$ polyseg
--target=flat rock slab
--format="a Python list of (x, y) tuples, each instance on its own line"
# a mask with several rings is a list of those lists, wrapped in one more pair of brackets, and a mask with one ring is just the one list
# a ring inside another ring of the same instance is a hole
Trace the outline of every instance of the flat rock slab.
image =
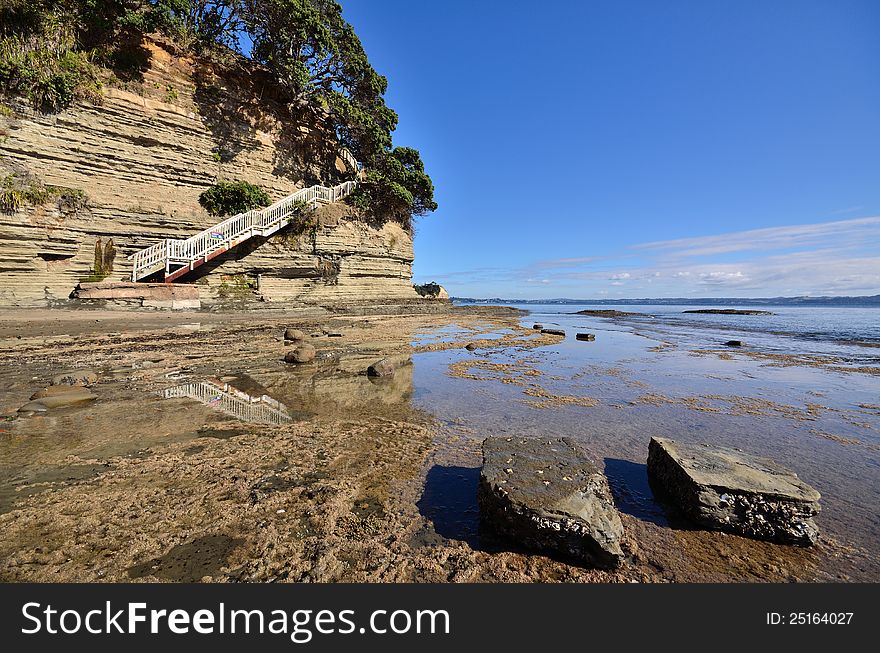
[(545, 328), (541, 330), (542, 335), (543, 334), (556, 335), (561, 336), (565, 336), (565, 332), (564, 330), (548, 328)]
[(809, 546), (818, 540), (818, 528), (811, 518), (819, 512), (820, 493), (799, 479), (796, 474), (772, 461), (729, 449), (679, 443), (671, 439), (651, 438), (647, 468), (651, 483), (665, 492), (687, 517), (702, 526), (758, 539)]
[(624, 555), (621, 546), (623, 527), (612, 497), (607, 480), (589, 456), (570, 438), (521, 438), (489, 437), (483, 443), (483, 462), (479, 490), (481, 516), (485, 524), (504, 536), (529, 549), (558, 552), (594, 567), (613, 568), (623, 563)]

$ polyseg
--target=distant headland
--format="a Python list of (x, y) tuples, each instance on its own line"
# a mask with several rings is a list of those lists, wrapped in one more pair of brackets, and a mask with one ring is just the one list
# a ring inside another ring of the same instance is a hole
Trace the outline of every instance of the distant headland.
[(760, 298), (632, 298), (608, 299), (573, 299), (569, 298), (535, 299), (472, 298), (452, 297), (454, 302), (474, 304), (569, 304), (592, 305), (641, 305), (645, 304), (658, 305), (759, 306), (818, 306), (880, 307), (880, 294), (867, 296), (807, 296)]

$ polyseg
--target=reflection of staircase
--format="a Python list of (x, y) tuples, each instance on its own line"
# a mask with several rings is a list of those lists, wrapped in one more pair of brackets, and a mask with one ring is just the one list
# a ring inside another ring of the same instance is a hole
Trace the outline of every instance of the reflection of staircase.
[(254, 397), (245, 393), (226, 383), (213, 380), (204, 380), (183, 384), (165, 389), (163, 393), (164, 398), (191, 398), (214, 409), (232, 416), (242, 421), (275, 424), (281, 424), (292, 420), (285, 405), (266, 395)]
[[(348, 181), (332, 187), (316, 185), (299, 190), (265, 209), (254, 210), (230, 217), (199, 233), (186, 239), (166, 239), (135, 253), (131, 279), (136, 282), (164, 269), (164, 282), (171, 282), (254, 236), (270, 236), (289, 224), (298, 212), (334, 202), (346, 197), (354, 190), (357, 181)], [(357, 170), (357, 162), (347, 150), (342, 150), (342, 156), (347, 164)]]

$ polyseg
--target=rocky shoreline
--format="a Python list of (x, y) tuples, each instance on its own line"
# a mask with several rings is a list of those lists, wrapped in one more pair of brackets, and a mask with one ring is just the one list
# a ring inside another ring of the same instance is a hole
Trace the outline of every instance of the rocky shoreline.
[[(769, 581), (828, 579), (871, 566), (824, 534), (809, 549), (744, 538), (721, 531), (684, 528), (647, 498), (647, 471), (625, 474), (611, 444), (619, 438), (645, 470), (648, 436), (615, 435), (608, 445), (593, 445), (583, 488), (607, 478), (607, 513), (620, 547), (603, 559), (592, 549), (550, 546), (540, 529), (525, 537), (528, 524), (548, 524), (546, 515), (505, 526), (499, 515), (523, 500), (487, 508), (490, 516), (478, 530), (478, 495), (485, 499), (515, 465), (489, 461), (480, 484), (481, 442), (503, 427), (463, 421), (455, 415), (464, 401), (491, 411), (493, 400), (479, 399), (488, 383), (514, 398), (500, 409), (536, 410), (544, 427), (556, 429), (563, 415), (623, 415), (597, 386), (595, 396), (555, 389), (560, 370), (545, 366), (566, 342), (585, 356), (601, 355), (615, 340), (604, 335), (589, 345), (522, 324), (522, 312), (484, 307), (474, 310), (449, 307), (429, 313), (370, 314), (268, 311), (251, 313), (66, 311), (0, 312), (0, 364), (4, 380), (0, 400), (6, 419), (0, 426), (0, 526), (6, 534), (0, 548), (0, 579), (7, 581), (461, 581), (651, 582), (761, 579)], [(27, 414), (16, 412), (39, 394), (64, 385), (71, 371), (94, 370), (81, 387), (95, 399)], [(674, 400), (634, 403), (630, 411), (663, 410), (712, 415), (715, 399), (692, 405)], [(648, 394), (616, 370), (589, 373), (594, 379)], [(743, 416), (779, 407), (732, 404)], [(555, 484), (547, 467), (530, 495)], [(286, 364), (287, 354), (307, 346), (312, 356)], [(447, 405), (440, 383), (456, 384)], [(571, 521), (572, 533), (587, 528)]]

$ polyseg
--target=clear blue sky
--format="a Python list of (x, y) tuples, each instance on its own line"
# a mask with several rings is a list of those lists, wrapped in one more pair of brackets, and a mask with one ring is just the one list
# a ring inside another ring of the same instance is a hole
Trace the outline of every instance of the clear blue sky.
[(443, 283), (454, 296), (517, 297), (770, 296), (784, 294), (880, 294), (880, 3), (875, 0), (748, 0), (527, 2), (514, 0), (342, 0), (344, 15), (359, 34), (373, 66), (390, 80), (386, 102), (401, 115), (394, 143), (418, 148), (434, 181), (439, 209), (417, 223), (415, 280)]

